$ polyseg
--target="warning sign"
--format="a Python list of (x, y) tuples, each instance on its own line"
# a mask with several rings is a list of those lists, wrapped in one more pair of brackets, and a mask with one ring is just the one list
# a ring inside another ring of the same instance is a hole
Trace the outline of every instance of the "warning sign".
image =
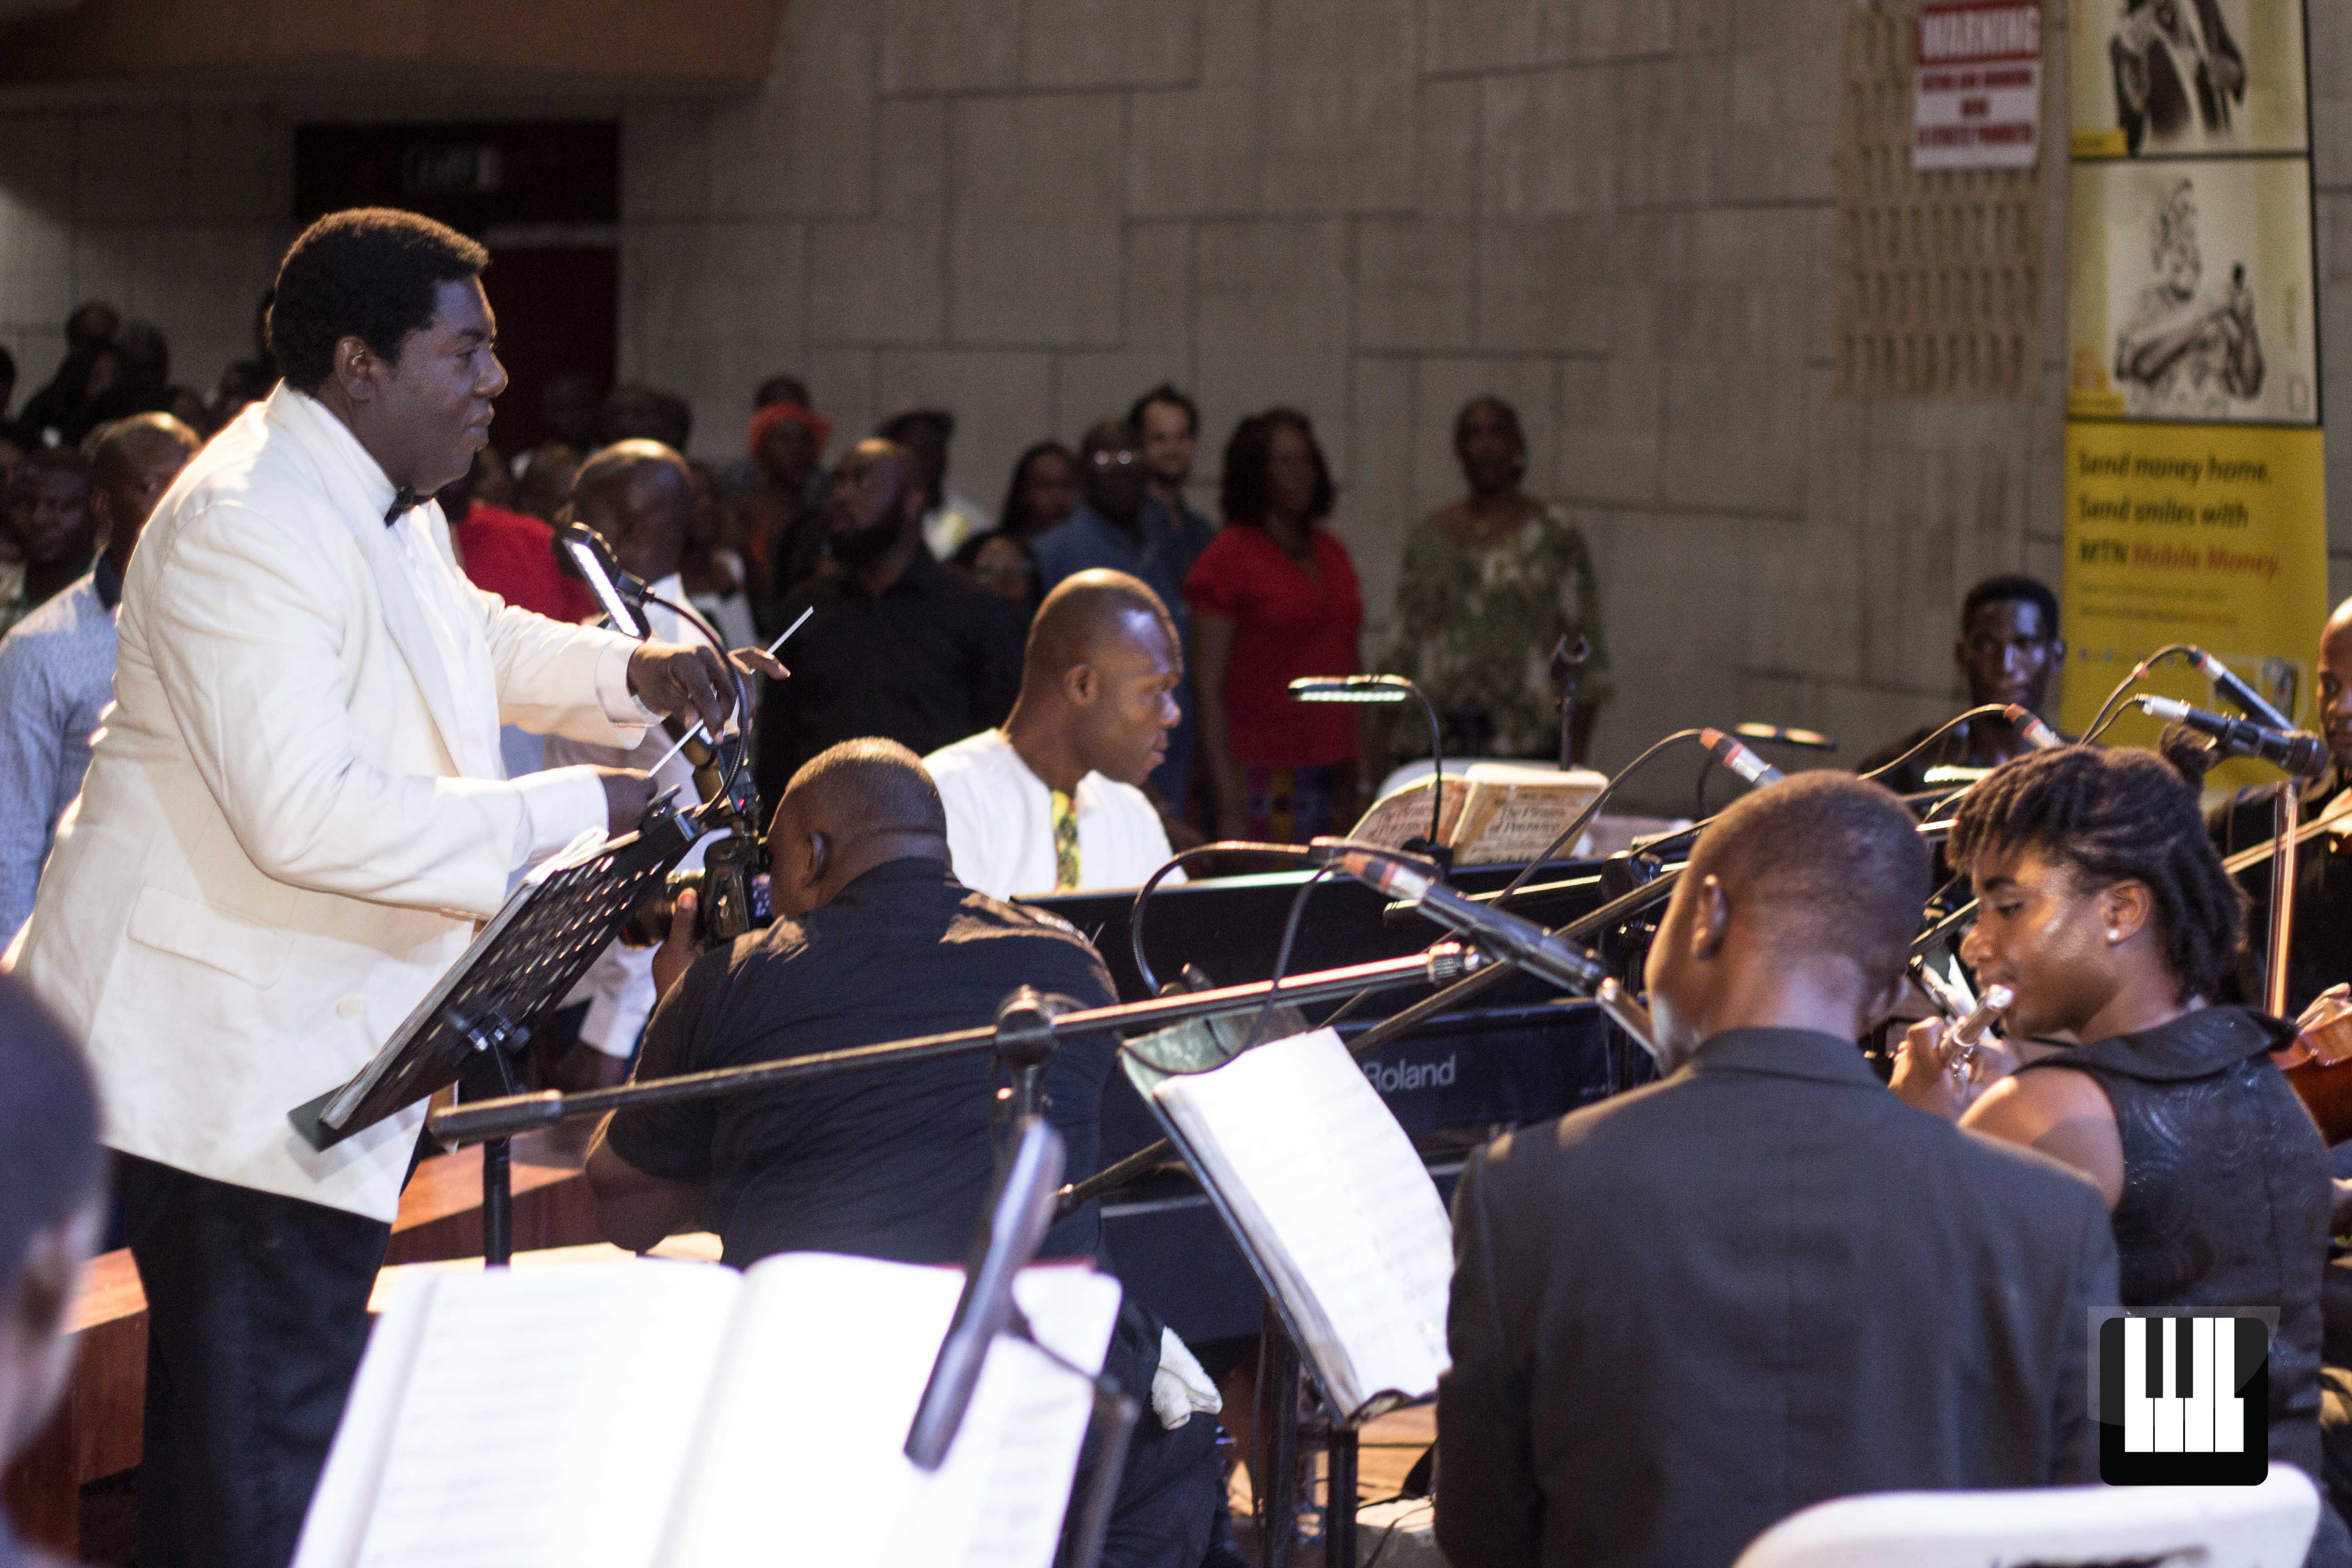
[(1917, 51), (1913, 99), (1913, 167), (1916, 170), (2032, 167), (2037, 163), (2041, 114), (2042, 6), (2008, 0), (1965, 0), (1958, 4), (1924, 4), (1917, 13)]

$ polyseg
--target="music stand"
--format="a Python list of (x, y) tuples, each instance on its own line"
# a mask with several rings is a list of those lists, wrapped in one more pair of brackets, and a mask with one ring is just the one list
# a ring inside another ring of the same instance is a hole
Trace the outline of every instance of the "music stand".
[[(1307, 1340), (1265, 1263), (1218, 1185), (1203, 1178), (1197, 1183), (1259, 1283), (1265, 1304), (1253, 1486), (1261, 1568), (1287, 1568), (1300, 1505), (1298, 1409), (1301, 1394), (1311, 1386), (1328, 1431), (1324, 1539), (1328, 1564), (1355, 1563), (1358, 1432), (1323, 1385), (1300, 1349)], [(1254, 1013), (1194, 1019), (1131, 1039), (1118, 1057), (1121, 1068), (1176, 1151), (1196, 1174), (1203, 1169), (1182, 1132), (1151, 1092), (1165, 1079), (1211, 1070), (1237, 1058), (1255, 1032)], [(1271, 1041), (1307, 1032), (1307, 1020), (1296, 1006), (1276, 1006), (1263, 1035)]]
[[(659, 886), (700, 834), (696, 826), (666, 803), (656, 803), (635, 832), (617, 839), (583, 843), (532, 870), (376, 1055), (348, 1082), (289, 1111), (289, 1121), (310, 1146), (324, 1151), (457, 1080), (469, 1056), (485, 1051), (497, 1062), (508, 1093), (516, 1092), (505, 1052), (527, 1041), (541, 1020), (556, 1010), (620, 930), (635, 903)], [(509, 1140), (498, 1137), (483, 1146), (484, 1256), (488, 1263), (504, 1264), (511, 1251)]]

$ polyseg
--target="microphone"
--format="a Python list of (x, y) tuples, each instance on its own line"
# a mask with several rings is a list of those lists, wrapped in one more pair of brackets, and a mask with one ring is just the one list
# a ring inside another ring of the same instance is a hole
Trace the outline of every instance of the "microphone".
[(2190, 648), (2189, 661), (2213, 683), (2218, 690), (2244, 713), (2259, 724), (2281, 731), (2294, 731), (2293, 722), (2221, 660), (2202, 648)]
[(2035, 750), (2055, 749), (2066, 743), (2059, 734), (2030, 710), (2020, 704), (2011, 703), (2004, 709), (2004, 717), (2029, 744)]
[(1012, 1161), (974, 1237), (964, 1287), (924, 1391), (903, 1450), (919, 1469), (935, 1472), (945, 1459), (964, 1418), (994, 1338), (1010, 1331), (1026, 1338), (1026, 1327), (1013, 1293), (1014, 1278), (1034, 1257), (1053, 1222), (1065, 1158), (1064, 1140), (1041, 1118), (1028, 1119)]
[(1732, 736), (1711, 727), (1701, 729), (1698, 739), (1722, 765), (1754, 786), (1760, 787), (1780, 781), (1786, 775)]
[(561, 542), (617, 629), (640, 642), (650, 638), (652, 629), (643, 612), (647, 585), (619, 568), (601, 537), (585, 525), (576, 521), (567, 524), (560, 535)]
[(1384, 853), (1374, 853), (1342, 838), (1314, 839), (1310, 850), (1318, 860), (1414, 907), (1425, 917), (1564, 990), (1591, 995), (1610, 975), (1607, 966), (1591, 953), (1555, 935), (1535, 921), (1475, 901), (1438, 880), (1433, 864), (1424, 870)]
[(2332, 760), (2322, 738), (2290, 727), (2283, 729), (2198, 709), (2176, 700), (2152, 695), (2140, 695), (2134, 700), (2148, 716), (2180, 723), (2196, 731), (2218, 741), (2225, 755), (2255, 758), (2271, 763), (2293, 775), (2308, 777), (2326, 773)]

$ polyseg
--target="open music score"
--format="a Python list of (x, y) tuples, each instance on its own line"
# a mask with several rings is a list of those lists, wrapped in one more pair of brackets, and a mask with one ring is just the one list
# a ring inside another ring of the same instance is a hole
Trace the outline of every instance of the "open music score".
[(2124, 1321), (2124, 1403), (2126, 1451), (2131, 1453), (2243, 1453), (2247, 1445), (2244, 1403), (2237, 1392), (2235, 1318), (2129, 1318)]

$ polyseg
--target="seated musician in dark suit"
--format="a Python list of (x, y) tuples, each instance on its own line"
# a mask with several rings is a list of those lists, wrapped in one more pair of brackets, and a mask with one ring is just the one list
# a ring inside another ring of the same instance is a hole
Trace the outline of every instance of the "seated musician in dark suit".
[(1928, 885), (1928, 855), (1901, 804), (1877, 785), (1813, 771), (1745, 796), (1702, 834), (1667, 908), (1646, 972), (1664, 1080), (1496, 1141), (1469, 1162), (1455, 1194), (1456, 1268), (1448, 1327), (1454, 1366), (1439, 1389), (1436, 1521), (1439, 1542), (1454, 1567), (1727, 1564), (1777, 1520), (1827, 1498), (1885, 1489), (2022, 1487), (2091, 1480), (2096, 1470), (2095, 1419), (2088, 1407), (2086, 1308), (2115, 1297), (2116, 1254), (2096, 1190), (2048, 1160), (1963, 1133), (1886, 1094), (1854, 1044), (1895, 1003)]
[[(2044, 583), (2025, 574), (2010, 574), (1987, 578), (1972, 585), (1964, 598), (1952, 657), (1972, 706), (2017, 703), (2049, 721), (2045, 707), (2051, 678), (2064, 662), (2065, 645), (2059, 634), (2058, 596)], [(2015, 727), (1997, 716), (1969, 721), (1878, 780), (1900, 795), (1927, 790), (1927, 771), (1938, 766), (1990, 767), (2030, 749)], [(1925, 726), (1885, 745), (1856, 765), (1856, 773), (1868, 773), (1923, 742), (1935, 726)]]
[[(991, 1024), (1003, 999), (1023, 984), (1096, 1007), (1117, 1000), (1097, 952), (1066, 923), (966, 890), (950, 873), (943, 805), (916, 756), (897, 742), (870, 739), (836, 744), (797, 771), (779, 803), (767, 840), (777, 921), (719, 950), (694, 955), (690, 910), (682, 910), (654, 969), (663, 996), (649, 1024), (636, 1077), (647, 1079), (808, 1055)], [(929, 1265), (962, 1262), (992, 1182), (993, 1058), (983, 1051), (780, 1087), (754, 1094), (637, 1107), (616, 1113), (600, 1129), (587, 1165), (604, 1230), (613, 1242), (640, 1251), (678, 1230), (716, 1227), (729, 1264), (740, 1268), (783, 1250), (822, 1250)], [(1123, 1310), (1107, 1369), (1160, 1414), (1139, 1426), (1105, 1563), (1194, 1568), (1222, 1510), (1214, 1425), (1171, 1404), (1160, 1321), (1132, 1301)], [(1116, 1047), (1099, 1036), (1064, 1043), (1045, 1073), (1048, 1120), (1066, 1141), (1069, 1178), (1089, 1174), (1098, 1164), (1100, 1100)], [(1043, 1257), (1092, 1257), (1100, 1249), (1100, 1214), (1089, 1204), (1047, 1233)]]

